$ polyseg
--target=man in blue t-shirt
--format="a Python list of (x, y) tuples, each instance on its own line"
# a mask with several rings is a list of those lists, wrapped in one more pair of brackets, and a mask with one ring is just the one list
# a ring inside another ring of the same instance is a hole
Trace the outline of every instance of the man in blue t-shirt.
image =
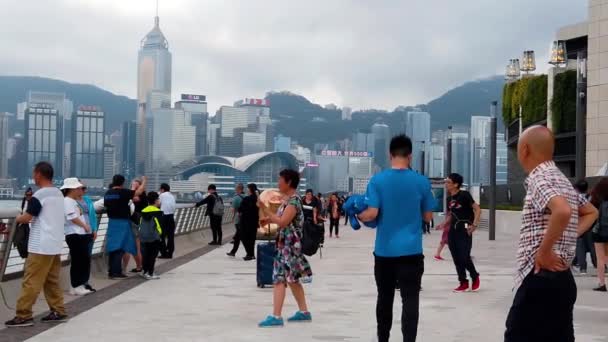
[(435, 201), (432, 194), (429, 180), (411, 169), (412, 149), (411, 139), (403, 134), (392, 138), (390, 145), (391, 168), (375, 175), (369, 182), (366, 194), (367, 209), (358, 216), (361, 221), (366, 222), (377, 219), (377, 228), (374, 255), (375, 259), (375, 276), (378, 294), (376, 311), (378, 342), (388, 342), (392, 323), (393, 303), (396, 285), (399, 287), (404, 304), (402, 308), (402, 331), (405, 341), (412, 342), (416, 340), (419, 312), (419, 295), (424, 267), (421, 221), (430, 222)]

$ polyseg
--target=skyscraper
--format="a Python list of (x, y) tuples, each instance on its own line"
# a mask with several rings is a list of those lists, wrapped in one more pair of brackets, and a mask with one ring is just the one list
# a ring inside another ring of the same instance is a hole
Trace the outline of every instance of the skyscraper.
[[(428, 164), (429, 158), (425, 155), (429, 152), (426, 151), (427, 145), (431, 144), (430, 119), (430, 114), (426, 112), (416, 111), (407, 112), (406, 133), (412, 141), (412, 168), (422, 173), (423, 169), (425, 174), (428, 174)], [(422, 163), (424, 159), (424, 166)]]
[(151, 149), (150, 154), (146, 157), (154, 163), (149, 167), (150, 170), (166, 168), (176, 165), (185, 160), (192, 159), (195, 155), (195, 126), (193, 126), (190, 113), (182, 109), (172, 108), (156, 108), (150, 110), (151, 114), (148, 118), (151, 135), (150, 143)]
[(472, 116), (471, 119), (470, 144), (470, 173), (469, 184), (489, 184), (489, 172), (490, 124), (490, 116)]
[(159, 26), (158, 12), (154, 19), (154, 28), (141, 40), (140, 49), (138, 55), (138, 73), (137, 98), (138, 102), (137, 115), (137, 123), (138, 127), (137, 140), (137, 167), (142, 174), (145, 169), (145, 161), (149, 153), (150, 145), (146, 143), (149, 142), (148, 131), (149, 127), (147, 120), (151, 106), (148, 102), (149, 98), (149, 94), (152, 90), (168, 94), (169, 100), (171, 95), (172, 61), (172, 57), (169, 51), (169, 44)]
[(137, 125), (135, 121), (127, 121), (123, 122), (121, 131), (122, 139), (121, 162), (121, 168), (120, 172), (128, 179), (133, 179), (136, 175), (136, 153), (137, 131)]
[(115, 173), (115, 150), (113, 145), (109, 144), (105, 144), (103, 147), (103, 153), (104, 165), (102, 169), (101, 169), (103, 177), (103, 182), (104, 186), (109, 186)]
[(83, 179), (90, 187), (101, 188), (104, 186), (103, 182), (104, 176), (104, 146), (105, 124), (105, 114), (99, 107), (91, 106), (79, 106), (74, 114), (71, 127), (72, 131), (72, 142), (70, 143), (71, 153), (70, 172), (71, 176)]
[(281, 135), (277, 135), (279, 136), (274, 137), (274, 151), (277, 152), (290, 152), (291, 148), (291, 139), (292, 138)]
[(506, 184), (508, 177), (508, 151), (504, 133), (497, 133), (497, 153), (496, 180), (497, 184)]
[(8, 140), (9, 132), (8, 134), (9, 117), (13, 114), (2, 112), (0, 112), (0, 179), (8, 178), (8, 162), (9, 156), (7, 155), (8, 149)]
[(464, 177), (464, 184), (471, 184), (469, 179), (470, 165), (470, 151), (469, 134), (462, 132), (452, 132), (452, 173), (458, 173)]
[(352, 151), (367, 152), (375, 152), (375, 139), (373, 133), (357, 132), (352, 134)]
[(65, 94), (33, 91), (29, 91), (27, 97), (27, 101), (22, 103), (18, 104), (18, 117), (24, 120), (25, 126), (25, 143), (27, 154), (25, 170), (32, 170), (34, 165), (40, 161), (49, 161), (55, 168), (55, 177), (60, 179), (64, 177), (64, 155), (65, 143), (71, 135), (69, 122), (73, 109), (73, 105), (71, 101), (67, 99)]
[(391, 136), (390, 135), (390, 129), (387, 124), (381, 123), (376, 123), (372, 126), (371, 130), (374, 137), (374, 155), (375, 163), (382, 169), (389, 167), (389, 159), (388, 159), (390, 143)]
[[(218, 138), (217, 153), (220, 155), (236, 157), (243, 155), (243, 151), (247, 149), (249, 151), (263, 149), (260, 152), (271, 150), (273, 145), (272, 136), (272, 124), (270, 118), (270, 109), (268, 100), (264, 99), (246, 99), (235, 102), (235, 106), (222, 106), (219, 111), (220, 119), (220, 135)], [(255, 141), (255, 146), (249, 147), (245, 147), (245, 133), (257, 133), (255, 134), (247, 134), (248, 143)], [(263, 147), (257, 144), (263, 140)]]
[(445, 150), (443, 145), (436, 139), (432, 139), (430, 144), (426, 145), (427, 149), (426, 157), (428, 160), (428, 168), (426, 173), (428, 177), (433, 178), (439, 178), (444, 177), (444, 170)]
[(206, 96), (203, 95), (181, 94), (181, 101), (175, 103), (175, 108), (184, 110), (191, 119), (191, 123), (195, 128), (195, 156), (208, 155), (207, 137), (208, 129), (207, 125), (208, 119)]

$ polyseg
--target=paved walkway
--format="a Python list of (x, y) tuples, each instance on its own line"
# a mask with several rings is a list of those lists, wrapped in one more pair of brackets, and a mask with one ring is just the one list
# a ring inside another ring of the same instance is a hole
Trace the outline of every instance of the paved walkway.
[[(315, 275), (313, 283), (306, 286), (307, 297), (315, 322), (305, 325), (288, 325), (284, 328), (265, 330), (256, 327), (257, 322), (271, 311), (271, 289), (257, 289), (255, 282), (255, 263), (226, 257), (227, 245), (162, 275), (162, 279), (144, 283), (29, 340), (32, 341), (108, 341), (111, 337), (117, 341), (205, 341), (209, 342), (266, 341), (372, 341), (375, 334), (375, 287), (372, 272), (372, 243), (375, 231), (366, 229), (356, 232), (344, 228), (342, 238), (328, 240), (321, 260), (318, 255), (310, 259)], [(450, 290), (457, 284), (452, 261), (436, 262), (431, 259), (440, 234), (434, 231), (425, 241), (426, 271), (423, 281), (419, 341), (450, 342), (501, 341), (505, 318), (512, 299), (511, 289), (516, 237), (499, 235), (498, 242), (487, 242), (487, 232), (479, 232), (474, 249), (475, 260), (482, 275), (482, 290), (478, 293), (453, 294)], [(575, 314), (576, 318), (577, 342), (607, 341), (608, 296), (589, 291), (596, 281), (592, 277), (579, 278), (579, 299)], [(293, 297), (287, 297), (284, 315), (290, 314), (296, 309)], [(401, 341), (399, 322), (396, 314), (392, 341)], [(395, 311), (400, 310), (400, 302), (396, 300)], [(444, 256), (450, 255), (446, 249)]]

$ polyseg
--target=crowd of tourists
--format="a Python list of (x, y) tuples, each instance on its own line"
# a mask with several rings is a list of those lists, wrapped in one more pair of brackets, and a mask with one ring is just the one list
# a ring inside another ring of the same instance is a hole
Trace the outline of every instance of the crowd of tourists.
[(176, 202), (168, 184), (162, 183), (158, 192), (146, 192), (146, 176), (132, 181), (130, 189), (125, 187), (125, 177), (116, 174), (103, 198), (95, 202), (88, 196), (86, 183), (77, 178), (66, 178), (59, 189), (53, 185), (53, 166), (47, 162), (40, 162), (35, 165), (32, 177), (38, 189), (35, 193), (27, 188), (21, 207), (23, 213), (15, 219), (18, 225), (15, 239), (20, 255), (26, 259), (21, 292), (17, 301), (16, 316), (4, 324), (8, 327), (32, 326), (34, 322), (32, 308), (39, 294), (43, 290), (51, 312), (40, 320), (44, 322), (64, 322), (67, 318), (62, 287), (60, 283), (61, 254), (64, 242), (68, 245), (70, 260), (70, 285), (69, 294), (73, 296), (84, 296), (96, 291), (91, 282), (91, 258), (98, 228), (98, 215), (103, 211), (108, 215), (108, 226), (105, 238), (105, 252), (108, 257), (108, 278), (117, 280), (128, 278), (125, 271), (132, 255), (136, 266), (131, 272), (139, 274), (147, 280), (160, 278), (154, 271), (156, 258), (173, 258), (175, 225), (174, 216)]
[[(291, 290), (299, 309), (286, 322), (311, 322), (312, 318), (302, 283), (312, 278), (312, 271), (306, 256), (310, 238), (305, 228), (329, 222), (329, 236), (339, 238), (339, 220), (342, 215), (367, 223), (372, 222), (376, 228), (374, 252), (374, 273), (377, 289), (376, 321), (378, 342), (389, 342), (393, 318), (393, 300), (398, 288), (403, 301), (401, 320), (403, 340), (413, 342), (417, 339), (422, 278), (424, 273), (423, 236), (432, 221), (432, 212), (436, 205), (429, 179), (411, 169), (412, 141), (406, 135), (398, 135), (390, 141), (390, 168), (376, 174), (370, 179), (365, 196), (365, 208), (352, 215), (343, 212), (344, 199), (333, 193), (325, 199), (310, 188), (302, 199), (298, 194), (299, 172), (287, 169), (280, 172), (277, 183), (282, 202), (276, 211), (261, 199), (256, 184), (238, 185), (230, 208), (235, 216), (236, 233), (229, 256), (234, 258), (242, 242), (245, 248), (245, 260), (255, 260), (255, 243), (258, 226), (277, 225), (272, 266), (273, 312), (259, 323), (259, 327), (279, 327), (284, 325), (282, 312), (287, 290)], [(573, 309), (578, 290), (571, 269), (575, 260), (581, 274), (587, 271), (587, 253), (597, 268), (599, 284), (595, 291), (606, 291), (604, 275), (608, 242), (608, 178), (601, 180), (587, 196), (588, 184), (580, 182), (574, 187), (553, 162), (554, 136), (547, 127), (533, 126), (521, 133), (518, 145), (518, 160), (528, 174), (519, 243), (513, 304), (507, 316), (504, 341), (574, 341)], [(106, 247), (109, 258), (108, 277), (122, 280), (128, 255), (132, 255), (136, 263), (135, 272), (140, 272), (147, 279), (157, 279), (154, 269), (156, 256), (171, 258), (174, 252), (175, 202), (168, 185), (163, 184), (158, 192), (145, 193), (146, 178), (134, 181), (129, 189), (125, 189), (125, 178), (117, 174), (101, 203), (94, 204), (86, 195), (86, 184), (75, 178), (65, 179), (60, 191), (52, 185), (53, 170), (49, 163), (41, 162), (34, 167), (33, 178), (40, 190), (26, 195), (23, 214), (16, 219), (18, 223), (31, 225), (22, 289), (15, 318), (5, 323), (8, 327), (32, 325), (32, 305), (43, 288), (51, 311), (42, 321), (59, 323), (67, 318), (59, 279), (61, 247), (66, 240), (72, 261), (70, 268), (71, 293), (80, 296), (94, 291), (90, 283), (91, 244), (97, 234), (96, 207), (103, 207), (109, 218)], [(453, 292), (479, 291), (481, 287), (479, 274), (471, 256), (474, 234), (478, 227), (481, 211), (471, 194), (461, 188), (464, 182), (462, 175), (452, 173), (444, 180), (448, 194), (446, 220), (438, 226), (444, 233), (434, 259), (442, 261), (441, 252), (446, 244), (449, 248), (457, 274), (458, 285)], [(208, 195), (195, 206), (206, 205), (213, 235), (210, 245), (222, 245), (222, 219), (224, 204), (214, 185), (208, 185)]]

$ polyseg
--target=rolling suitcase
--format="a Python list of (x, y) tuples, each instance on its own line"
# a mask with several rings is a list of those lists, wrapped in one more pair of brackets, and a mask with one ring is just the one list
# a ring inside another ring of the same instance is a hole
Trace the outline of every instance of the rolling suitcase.
[(261, 243), (257, 245), (257, 269), (256, 273), (257, 281), (257, 286), (260, 288), (264, 288), (264, 286), (273, 284), (273, 267), (274, 259), (276, 251), (276, 246), (274, 242), (269, 242), (265, 243)]

